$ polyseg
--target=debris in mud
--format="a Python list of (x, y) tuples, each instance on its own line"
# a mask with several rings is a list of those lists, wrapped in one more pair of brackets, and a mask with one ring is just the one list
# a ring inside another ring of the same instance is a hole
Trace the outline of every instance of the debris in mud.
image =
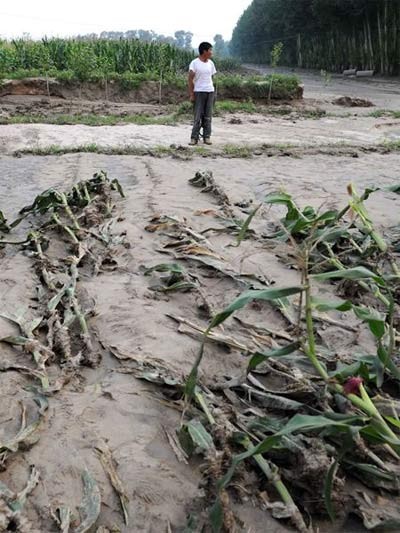
[(226, 216), (233, 217), (233, 214), (230, 201), (225, 191), (221, 187), (217, 185), (214, 179), (211, 171), (198, 171), (193, 178), (192, 177), (189, 181), (193, 186), (202, 188), (201, 192), (206, 193), (210, 193), (217, 198), (218, 202)]
[(35, 488), (39, 482), (40, 474), (38, 470), (32, 465), (29, 478), (25, 487), (22, 491), (15, 493), (4, 484), (0, 482), (0, 531), (17, 531), (21, 533), (27, 533), (37, 531), (33, 525), (23, 513), (25, 504), (28, 496)]
[(346, 96), (342, 96), (332, 101), (333, 104), (345, 107), (373, 107), (374, 105), (372, 102), (366, 99), (352, 97)]
[[(29, 219), (31, 229), (23, 242), (6, 241), (3, 246), (12, 244), (21, 250), (31, 261), (33, 273), (37, 279), (37, 293), (34, 306), (24, 310), (3, 311), (0, 316), (18, 328), (18, 333), (1, 338), (0, 342), (13, 347), (20, 354), (24, 352), (31, 358), (31, 364), (20, 364), (3, 360), (0, 372), (17, 371), (30, 377), (36, 382), (25, 389), (32, 394), (32, 403), (38, 407), (34, 420), (27, 423), (26, 405), (22, 403), (21, 423), (18, 433), (11, 437), (3, 437), (0, 446), (0, 462), (3, 469), (13, 469), (12, 459), (14, 454), (23, 452), (33, 446), (40, 438), (39, 428), (43, 430), (50, 398), (78, 374), (81, 365), (98, 366), (100, 359), (100, 352), (90, 328), (89, 318), (93, 312), (94, 304), (88, 300), (80, 286), (80, 278), (84, 273), (88, 276), (98, 275), (123, 243), (123, 235), (115, 235), (111, 223), (114, 209), (113, 198), (114, 191), (124, 194), (118, 180), (110, 180), (104, 172), (99, 172), (91, 179), (79, 183), (66, 193), (50, 189), (37, 196), (32, 204), (23, 208), (15, 222), (7, 223), (3, 217), (2, 231), (9, 233), (18, 225)], [(21, 513), (27, 497), (37, 483), (40, 476), (34, 468), (27, 486), (15, 499), (4, 485), (0, 484), (0, 530), (33, 531)], [(100, 512), (100, 492), (96, 482), (87, 470), (82, 475), (84, 494), (81, 509), (81, 522), (73, 531), (84, 533), (94, 525)], [(101, 457), (115, 489), (120, 495), (124, 510), (125, 495), (121, 491), (109, 455), (103, 448)], [(61, 530), (67, 532), (72, 524), (72, 513), (68, 507), (62, 507), (53, 515)], [(30, 314), (34, 308), (36, 317)]]
[(129, 524), (129, 519), (128, 510), (129, 498), (126, 493), (125, 489), (120, 478), (117, 473), (116, 468), (115, 461), (112, 455), (111, 451), (105, 442), (101, 442), (96, 448), (99, 454), (100, 460), (102, 464), (104, 469), (108, 475), (112, 485), (119, 497), (124, 516), (126, 526), (130, 525)]

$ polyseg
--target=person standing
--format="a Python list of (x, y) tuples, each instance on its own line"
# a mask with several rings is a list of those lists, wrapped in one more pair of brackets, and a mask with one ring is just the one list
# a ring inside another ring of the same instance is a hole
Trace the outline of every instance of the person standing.
[(191, 140), (189, 144), (193, 146), (198, 144), (201, 126), (203, 129), (204, 144), (211, 145), (212, 121), (212, 115), (214, 100), (214, 90), (213, 77), (216, 73), (216, 68), (211, 58), (213, 54), (212, 45), (207, 42), (202, 42), (199, 46), (199, 56), (190, 63), (188, 80), (190, 100), (194, 103), (194, 119)]

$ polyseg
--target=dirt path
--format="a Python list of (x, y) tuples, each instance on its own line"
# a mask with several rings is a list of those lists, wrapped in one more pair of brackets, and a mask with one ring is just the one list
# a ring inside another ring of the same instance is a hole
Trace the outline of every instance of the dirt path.
[[(322, 75), (317, 71), (302, 69), (293, 69), (282, 67), (278, 67), (277, 72), (286, 74), (294, 74), (298, 76), (304, 86), (304, 97), (307, 99), (315, 99), (329, 106), (332, 100), (341, 96), (349, 96), (355, 98), (359, 98), (370, 100), (376, 108), (380, 109), (399, 110), (400, 106), (400, 78), (385, 78), (378, 76), (365, 78), (345, 77), (339, 74), (330, 74), (330, 79), (327, 83)], [(262, 74), (271, 74), (270, 67), (262, 65), (247, 65), (248, 68)]]

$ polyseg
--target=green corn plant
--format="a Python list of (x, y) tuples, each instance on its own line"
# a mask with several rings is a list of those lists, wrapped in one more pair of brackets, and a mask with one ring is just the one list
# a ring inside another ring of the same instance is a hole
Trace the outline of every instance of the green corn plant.
[(271, 102), (272, 90), (274, 80), (275, 70), (278, 65), (279, 62), (282, 55), (283, 49), (283, 43), (281, 42), (277, 42), (273, 47), (270, 55), (271, 61), (271, 67), (273, 70), (271, 76), (269, 88), (268, 101)]
[[(370, 369), (375, 372), (376, 386), (381, 387), (386, 370), (396, 379), (400, 380), (400, 371), (392, 360), (395, 348), (394, 303), (391, 284), (394, 276), (378, 273), (363, 266), (349, 267), (337, 259), (334, 249), (339, 241), (343, 247), (343, 241), (358, 253), (364, 253), (363, 240), (371, 236), (381, 255), (387, 252), (387, 245), (379, 240), (360, 198), (354, 195), (347, 209), (340, 211), (331, 211), (321, 214), (310, 208), (300, 209), (287, 193), (274, 193), (266, 198), (267, 203), (286, 205), (288, 213), (281, 222), (282, 230), (273, 237), (288, 240), (295, 248), (301, 275), (301, 282), (298, 286), (248, 291), (238, 297), (222, 311), (214, 316), (205, 332), (196, 360), (186, 382), (185, 395), (187, 404), (194, 398), (198, 376), (198, 371), (204, 352), (205, 341), (211, 330), (225, 322), (231, 315), (257, 299), (273, 302), (295, 295), (302, 295), (299, 306), (299, 320), (304, 317), (305, 329), (297, 342), (265, 352), (256, 352), (251, 356), (248, 366), (248, 372), (252, 371), (261, 363), (271, 358), (280, 357), (299, 351), (306, 355), (318, 377), (330, 392), (347, 400), (357, 411), (357, 415), (346, 415), (347, 419), (336, 413), (312, 416), (295, 415), (281, 431), (276, 431), (254, 446), (247, 438), (241, 442), (248, 450), (234, 457), (231, 467), (218, 486), (220, 491), (224, 490), (230, 482), (236, 467), (241, 461), (254, 457), (259, 466), (264, 454), (280, 443), (286, 436), (297, 432), (322, 431), (326, 434), (328, 428), (332, 428), (332, 439), (339, 431), (346, 434), (346, 440), (326, 476), (324, 494), (328, 514), (334, 518), (331, 496), (334, 480), (339, 464), (346, 463), (349, 450), (354, 447), (358, 435), (372, 444), (379, 443), (396, 458), (400, 458), (400, 439), (396, 432), (400, 426), (398, 419), (382, 414), (363, 382), (370, 381)], [(377, 343), (377, 357), (363, 358), (362, 363), (330, 373), (321, 360), (316, 336), (315, 311), (325, 312), (334, 310), (344, 312), (351, 311), (368, 326)], [(346, 280), (355, 282), (376, 296), (386, 309), (384, 313), (348, 301), (321, 301), (314, 297), (314, 282), (328, 282), (332, 280)], [(319, 273), (318, 262), (325, 258), (320, 251), (328, 243), (332, 253), (330, 267), (336, 266), (335, 270)], [(350, 210), (357, 213), (362, 228), (356, 228), (354, 219), (348, 224), (343, 223), (343, 218)], [(382, 468), (382, 460), (370, 453), (378, 468)], [(277, 487), (278, 493), (286, 503), (289, 499)], [(218, 516), (218, 499), (213, 516)], [(362, 367), (365, 378), (358, 377)], [(369, 191), (362, 196), (368, 197)]]
[(359, 218), (368, 234), (370, 234), (372, 239), (374, 240), (378, 247), (381, 252), (387, 252), (387, 244), (378, 232), (374, 229), (373, 224), (366, 209), (364, 204), (364, 200), (358, 195), (354, 187), (351, 183), (348, 187), (348, 192), (350, 196), (350, 200), (349, 204), (354, 214)]

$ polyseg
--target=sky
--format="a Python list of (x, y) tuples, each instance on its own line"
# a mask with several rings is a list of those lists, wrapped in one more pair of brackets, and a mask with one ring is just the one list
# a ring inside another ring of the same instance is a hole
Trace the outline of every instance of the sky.
[(124, 31), (136, 29), (154, 30), (158, 34), (173, 35), (176, 30), (190, 31), (194, 34), (193, 41), (194, 47), (202, 40), (212, 41), (215, 34), (221, 33), (225, 40), (229, 40), (238, 19), (251, 0), (215, 0), (211, 2), (192, 0), (139, 0), (103, 2), (96, 0), (69, 0), (62, 2), (51, 0), (14, 0), (10, 2), (0, 2), (0, 37), (5, 38), (20, 37), (24, 32), (36, 39), (46, 35), (63, 37), (105, 31)]

